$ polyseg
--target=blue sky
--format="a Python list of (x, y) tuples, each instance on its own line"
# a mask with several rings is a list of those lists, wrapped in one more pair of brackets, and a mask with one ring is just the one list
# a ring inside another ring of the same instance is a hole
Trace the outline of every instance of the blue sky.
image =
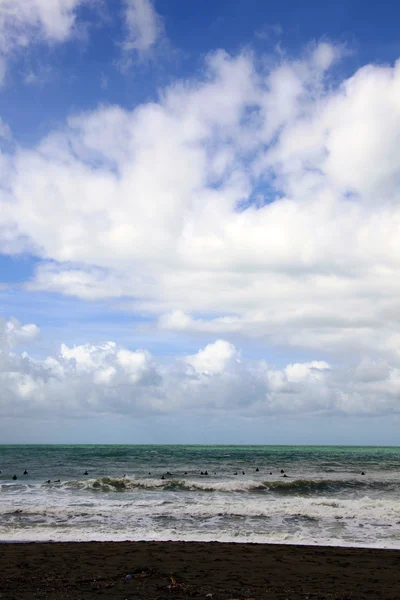
[(5, 0), (0, 8), (0, 131), (2, 184), (0, 188), (0, 374), (0, 435), (5, 442), (55, 441), (85, 442), (90, 421), (90, 442), (188, 442), (186, 431), (199, 442), (320, 443), (327, 437), (330, 443), (400, 443), (396, 428), (400, 409), (399, 242), (400, 160), (396, 153), (400, 131), (400, 50), (397, 3), (261, 1), (105, 0)]
[[(399, 10), (396, 2), (368, 3), (353, 0), (325, 3), (310, 0), (304, 5), (293, 0), (270, 2), (255, 0), (235, 0), (212, 2), (159, 1), (155, 6), (164, 23), (168, 39), (165, 50), (156, 56), (139, 61), (126, 73), (115, 67), (120, 60), (120, 45), (124, 39), (123, 3), (109, 0), (77, 8), (77, 13), (85, 26), (85, 33), (60, 45), (35, 44), (29, 45), (29, 52), (20, 52), (11, 59), (12, 69), (2, 90), (0, 105), (3, 120), (11, 126), (16, 141), (27, 143), (38, 140), (73, 111), (90, 110), (102, 103), (116, 103), (130, 109), (138, 103), (156, 98), (158, 89), (175, 78), (189, 77), (200, 68), (205, 54), (221, 47), (230, 53), (235, 53), (248, 46), (261, 53), (270, 52), (279, 43), (283, 51), (295, 55), (311, 42), (326, 39), (346, 44), (350, 54), (340, 70), (346, 74), (367, 63), (393, 62), (400, 54), (400, 44), (396, 19)], [(40, 81), (35, 85), (27, 85), (24, 80), (30, 73)]]

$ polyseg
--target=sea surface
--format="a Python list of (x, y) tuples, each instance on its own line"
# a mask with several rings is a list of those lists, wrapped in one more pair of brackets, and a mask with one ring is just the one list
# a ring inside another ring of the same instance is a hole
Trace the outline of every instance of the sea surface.
[(400, 447), (235, 446), (87, 445), (0, 446), (0, 541), (167, 540), (209, 540), (265, 543), (283, 543), (400, 548)]

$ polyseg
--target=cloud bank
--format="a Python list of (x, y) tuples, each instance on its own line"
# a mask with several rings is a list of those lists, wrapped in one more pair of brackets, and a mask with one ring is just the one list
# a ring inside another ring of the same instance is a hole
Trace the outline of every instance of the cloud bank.
[[(400, 230), (399, 188), (400, 166), (400, 61), (391, 66), (367, 65), (337, 84), (342, 49), (332, 44), (322, 43), (306, 48), (301, 58), (261, 57), (245, 51), (233, 57), (220, 50), (208, 55), (202, 72), (195, 77), (176, 82), (160, 92), (158, 100), (127, 110), (115, 104), (70, 117), (64, 126), (47, 136), (34, 148), (20, 147), (1, 162), (3, 186), (0, 192), (0, 251), (10, 254), (31, 253), (42, 259), (26, 290), (43, 290), (90, 300), (110, 299), (115, 306), (149, 316), (159, 329), (203, 333), (214, 339), (236, 336), (260, 337), (268, 344), (336, 353), (334, 357), (381, 360), (395, 367), (399, 358)], [(69, 3), (70, 16), (76, 3)]]
[(208, 415), (232, 413), (252, 418), (275, 415), (356, 415), (368, 416), (397, 415), (400, 411), (398, 400), (400, 389), (400, 362), (395, 368), (382, 360), (364, 360), (351, 368), (331, 365), (324, 361), (313, 361), (289, 364), (279, 369), (263, 360), (249, 360), (242, 356), (236, 347), (222, 338), (208, 344), (193, 355), (176, 357), (167, 364), (157, 361), (147, 350), (139, 349), (133, 351), (111, 342), (70, 347), (62, 344), (57, 354), (38, 361), (25, 352), (18, 352), (17, 347), (35, 340), (39, 332), (35, 325), (22, 325), (16, 320), (0, 322), (0, 417), (89, 417), (95, 415), (124, 415), (138, 417), (206, 411)]

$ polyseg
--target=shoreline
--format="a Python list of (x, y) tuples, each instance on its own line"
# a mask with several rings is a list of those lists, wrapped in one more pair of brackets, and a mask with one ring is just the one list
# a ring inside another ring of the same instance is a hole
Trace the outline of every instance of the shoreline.
[(387, 546), (366, 544), (365, 545), (352, 543), (334, 543), (330, 544), (325, 542), (320, 544), (314, 542), (307, 542), (303, 540), (298, 542), (294, 541), (262, 541), (252, 540), (244, 541), (240, 539), (236, 541), (232, 540), (178, 539), (131, 539), (129, 538), (117, 539), (106, 538), (102, 539), (63, 539), (59, 540), (51, 539), (41, 539), (37, 540), (33, 539), (9, 540), (0, 538), (0, 548), (4, 545), (54, 544), (132, 544), (151, 543), (167, 544), (171, 543), (188, 544), (217, 544), (226, 545), (230, 544), (239, 545), (269, 546), (303, 548), (323, 548), (330, 549), (391, 551), (400, 553), (400, 539), (397, 546), (385, 545)]
[(141, 599), (206, 597), (218, 600), (253, 598), (304, 600), (309, 599), (400, 600), (400, 550), (388, 549), (303, 545), (218, 542), (143, 542), (60, 542), (0, 543), (0, 598), (22, 600), (34, 598), (63, 599), (104, 597), (119, 600), (130, 598)]

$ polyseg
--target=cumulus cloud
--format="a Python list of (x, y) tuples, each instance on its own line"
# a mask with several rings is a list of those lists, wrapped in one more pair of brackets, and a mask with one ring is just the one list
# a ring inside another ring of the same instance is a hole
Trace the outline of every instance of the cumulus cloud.
[(28, 324), (22, 325), (17, 319), (11, 318), (8, 322), (1, 318), (0, 319), (0, 350), (10, 349), (16, 346), (24, 345), (34, 341), (40, 336), (40, 329), (34, 324)]
[(210, 415), (224, 411), (250, 417), (285, 414), (300, 415), (394, 415), (400, 413), (400, 362), (393, 366), (382, 360), (365, 359), (350, 367), (334, 366), (320, 360), (289, 364), (279, 368), (262, 360), (250, 360), (243, 356), (235, 346), (223, 339), (210, 343), (193, 355), (173, 357), (168, 364), (159, 362), (145, 349), (130, 350), (113, 342), (80, 345), (72, 347), (62, 344), (56, 354), (38, 360), (26, 352), (18, 353), (10, 347), (33, 340), (38, 333), (34, 325), (22, 325), (14, 319), (7, 323), (2, 322), (0, 341), (0, 416), (41, 416), (87, 417), (100, 414), (128, 415), (138, 417), (153, 415), (177, 414), (183, 410), (207, 411)]
[(32, 43), (40, 41), (48, 43), (58, 43), (66, 41), (73, 33), (76, 20), (76, 9), (87, 0), (0, 0), (0, 83), (2, 83), (5, 75), (7, 57), (19, 49), (28, 47)]
[(399, 355), (400, 233), (399, 185), (400, 156), (397, 150), (400, 131), (400, 65), (367, 65), (336, 85), (330, 73), (341, 58), (341, 48), (322, 42), (292, 60), (286, 57), (265, 61), (247, 51), (233, 57), (221, 50), (208, 55), (203, 72), (189, 80), (177, 81), (160, 92), (158, 100), (127, 110), (117, 106), (100, 107), (90, 112), (71, 116), (63, 127), (50, 134), (34, 148), (19, 148), (8, 160), (0, 193), (0, 240), (3, 253), (30, 252), (43, 259), (27, 288), (71, 295), (87, 300), (112, 299), (115, 304), (153, 317), (160, 329), (203, 333), (221, 339), (231, 334), (261, 337), (267, 344), (336, 352), (342, 356), (380, 357), (385, 361), (397, 361)]
[(125, 20), (127, 32), (127, 37), (124, 44), (124, 49), (128, 51), (135, 51), (141, 54), (146, 52), (152, 48), (163, 34), (163, 26), (162, 21), (155, 9), (153, 2), (150, 0), (125, 0)]
[(237, 352), (234, 346), (225, 340), (217, 340), (215, 343), (209, 344), (203, 349), (199, 350), (197, 354), (186, 357), (186, 363), (192, 366), (197, 373), (207, 374), (211, 374), (211, 375), (223, 372), (229, 363), (234, 359), (238, 361)]

